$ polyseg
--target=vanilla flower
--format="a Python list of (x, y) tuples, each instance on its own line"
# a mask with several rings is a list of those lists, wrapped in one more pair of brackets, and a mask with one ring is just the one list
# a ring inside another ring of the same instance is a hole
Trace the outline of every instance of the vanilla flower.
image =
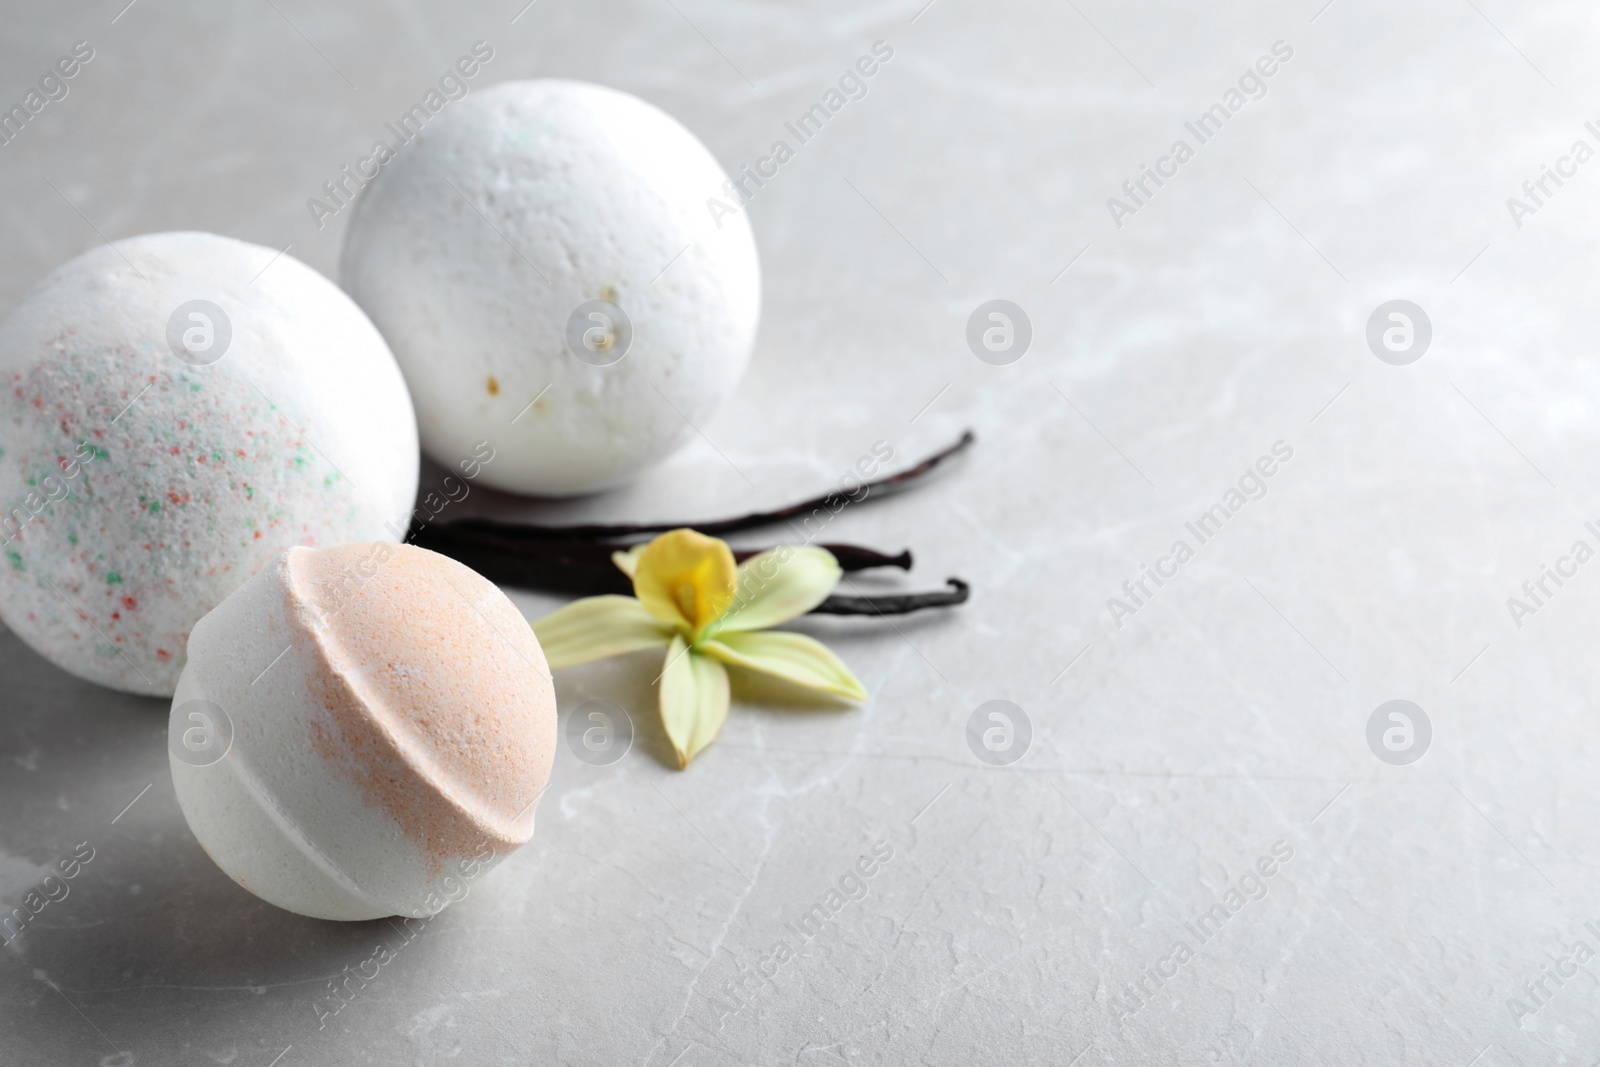
[(612, 558), (633, 582), (635, 597), (608, 595), (580, 599), (532, 624), (552, 670), (643, 649), (665, 648), (665, 665), (660, 676), (660, 710), (665, 731), (683, 768), (718, 736), (731, 705), (726, 664), (759, 671), (817, 691), (853, 700), (865, 700), (867, 693), (848, 667), (820, 642), (793, 632), (768, 632), (770, 628), (805, 614), (830, 595), (843, 573), (833, 554), (813, 546), (780, 546), (737, 565), (727, 543), (689, 529), (677, 529)]

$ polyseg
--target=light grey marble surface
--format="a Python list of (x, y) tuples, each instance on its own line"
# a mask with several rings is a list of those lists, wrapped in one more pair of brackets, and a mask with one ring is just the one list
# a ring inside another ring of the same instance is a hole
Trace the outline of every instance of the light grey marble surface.
[[(1584, 141), (1600, 149), (1596, 17), (1582, 4), (1472, 0), (1141, 3), (580, 3), (344, 4), (101, 0), (0, 10), (0, 97), (8, 102), (80, 38), (97, 57), (0, 158), (5, 240), (0, 301), (9, 308), (47, 271), (100, 241), (165, 229), (208, 229), (281, 249), (332, 275), (344, 219), (317, 230), (304, 202), (478, 38), (495, 46), (488, 80), (559, 75), (625, 88), (680, 116), (729, 168), (755, 159), (877, 39), (894, 59), (748, 206), (765, 264), (765, 319), (749, 376), (700, 441), (628, 490), (554, 508), (477, 494), (462, 510), (647, 519), (716, 517), (830, 485), (879, 439), (907, 460), (973, 426), (979, 447), (927, 490), (842, 513), (828, 536), (918, 554), (908, 587), (964, 576), (975, 592), (964, 609), (895, 621), (809, 620), (872, 690), (864, 708), (819, 710), (744, 691), (720, 741), (684, 774), (664, 761), (647, 656), (563, 673), (562, 709), (597, 696), (635, 711), (640, 743), (613, 767), (588, 767), (562, 748), (534, 841), (410, 941), (383, 922), (341, 925), (302, 919), (258, 902), (217, 871), (186, 830), (167, 773), (164, 705), (86, 686), (0, 635), (0, 903), (10, 907), (80, 841), (95, 852), (70, 892), (0, 951), (0, 1063), (9, 1064), (1022, 1064), (1584, 1064), (1600, 1059), (1600, 960), (1600, 878), (1593, 612), (1600, 611), (1600, 565), (1584, 566), (1520, 621), (1506, 603), (1599, 521), (1595, 161), (1517, 220), (1505, 201)], [(967, 349), (967, 318), (994, 297), (1025, 308), (1034, 340), (1020, 362), (992, 367)], [(1431, 320), (1431, 346), (1409, 366), (1380, 362), (1365, 339), (1369, 315), (1391, 299), (1413, 300)], [(988, 767), (967, 746), (968, 716), (994, 698), (1023, 707), (1033, 738), (1020, 762)], [(1395, 767), (1368, 748), (1368, 717), (1389, 699), (1415, 701), (1433, 724), (1426, 756)], [(1204, 545), (1185, 529), (1280, 440), (1293, 457)], [(1280, 40), (1293, 54), (1206, 144), (1185, 129)], [(874, 846), (891, 853), (813, 942), (792, 928)], [(1183, 138), (1195, 154), (1128, 216), (1114, 221), (1106, 201)], [(1126, 619), (1106, 603), (1181, 538), (1196, 552)], [(395, 957), (337, 1016), (318, 1011), (328, 983), (383, 943)], [(1277, 846), (1261, 899), (1225, 900)], [(1221, 901), (1227, 922), (1204, 941), (1190, 927)], [(513, 592), (531, 618), (557, 601)], [(767, 962), (784, 939), (798, 958)]]

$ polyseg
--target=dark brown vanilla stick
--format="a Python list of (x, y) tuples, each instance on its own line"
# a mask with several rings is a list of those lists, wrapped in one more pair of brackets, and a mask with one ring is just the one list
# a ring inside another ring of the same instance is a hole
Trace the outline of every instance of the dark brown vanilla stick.
[[(612, 562), (611, 553), (631, 547), (627, 544), (582, 540), (507, 541), (481, 531), (459, 531), (460, 524), (429, 525), (413, 533), (410, 543), (456, 559), (498, 584), (580, 595), (632, 594), (631, 580)], [(968, 600), (968, 585), (952, 577), (949, 590), (915, 594), (895, 594), (872, 597), (830, 595), (812, 613), (843, 615), (900, 615), (925, 608), (955, 605)], [(848, 573), (879, 567), (911, 568), (912, 556), (908, 549), (893, 557), (867, 548), (845, 544), (824, 544)], [(765, 550), (740, 548), (733, 554), (741, 562)]]
[[(632, 594), (635, 586), (611, 559), (611, 554), (630, 546), (602, 541), (535, 541), (513, 547), (485, 544), (476, 537), (453, 539), (450, 526), (424, 526), (410, 542), (465, 564), (494, 583), (557, 593), (577, 593), (583, 597), (597, 597), (602, 593)], [(829, 597), (810, 610), (814, 614), (908, 614), (924, 608), (944, 608), (966, 602), (968, 588), (963, 580), (952, 576), (949, 589), (923, 593), (889, 593), (880, 597)], [(910, 552), (888, 555), (851, 544), (823, 544), (846, 571), (862, 571), (879, 566), (893, 566), (910, 571)], [(741, 562), (766, 549), (737, 549), (732, 556)]]
[(834, 595), (827, 598), (812, 611), (817, 614), (852, 615), (888, 615), (905, 614), (925, 608), (951, 606), (965, 603), (969, 598), (970, 588), (966, 582), (953, 577), (947, 580), (949, 589), (945, 591), (911, 594), (895, 594), (871, 597)]
[[(519, 587), (585, 595), (632, 592), (631, 582), (612, 560), (612, 553), (633, 547), (625, 543), (584, 540), (552, 540), (518, 541), (499, 532), (459, 523), (425, 526), (412, 532), (410, 543), (456, 559), (495, 582)], [(893, 556), (851, 544), (824, 544), (820, 546), (832, 553), (847, 573), (880, 567), (896, 567), (909, 571), (913, 561), (909, 550)], [(734, 558), (741, 563), (764, 549), (735, 549)]]
[[(776, 510), (702, 523), (675, 522), (640, 524), (546, 526), (475, 519), (443, 524), (424, 523), (411, 529), (407, 542), (453, 557), (496, 583), (578, 595), (629, 594), (632, 582), (612, 562), (612, 553), (630, 548), (643, 536), (686, 527), (714, 536), (761, 527), (825, 510), (829, 516), (847, 505), (909, 489), (975, 442), (975, 435), (968, 429), (958, 441), (900, 473), (862, 484), (848, 493), (839, 490)], [(949, 590), (870, 597), (832, 595), (812, 610), (816, 613), (849, 615), (902, 614), (926, 608), (965, 603), (969, 586), (952, 577)], [(823, 544), (846, 572), (889, 566), (909, 570), (913, 564), (909, 549), (896, 556), (849, 544)], [(740, 562), (764, 550), (735, 549), (734, 556)]]
[(448, 524), (449, 529), (460, 532), (471, 530), (497, 534), (523, 543), (544, 540), (601, 540), (635, 538), (686, 527), (714, 537), (770, 525), (826, 509), (832, 514), (850, 503), (859, 503), (896, 493), (915, 486), (975, 442), (974, 432), (966, 430), (959, 440), (902, 472), (865, 483), (848, 493), (836, 490), (824, 495), (771, 511), (753, 513), (729, 519), (704, 522), (669, 522), (638, 524), (548, 526), (522, 523), (506, 523), (483, 519), (470, 519)]

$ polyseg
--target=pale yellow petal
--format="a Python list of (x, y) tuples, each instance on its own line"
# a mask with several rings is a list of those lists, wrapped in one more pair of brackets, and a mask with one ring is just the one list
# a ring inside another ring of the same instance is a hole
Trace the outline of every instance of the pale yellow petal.
[(686, 630), (692, 639), (725, 611), (734, 598), (737, 570), (732, 552), (724, 542), (689, 529), (679, 529), (660, 535), (646, 545), (638, 555), (633, 576), (635, 594), (648, 612), (659, 621)]
[(638, 558), (645, 548), (647, 543), (640, 543), (625, 551), (614, 551), (611, 557), (614, 564), (632, 581), (636, 570)]
[(672, 638), (673, 630), (655, 620), (634, 597), (606, 595), (582, 599), (567, 605), (535, 622), (533, 628), (551, 669), (559, 669), (642, 649), (663, 647)]
[(809, 612), (830, 594), (838, 583), (843, 572), (835, 557), (824, 549), (813, 546), (781, 546), (750, 558), (738, 567), (737, 591), (732, 605), (709, 631), (712, 635), (770, 628)]
[(727, 718), (730, 702), (728, 675), (722, 664), (691, 650), (680, 636), (674, 636), (669, 646), (660, 685), (660, 708), (665, 731), (673, 746), (681, 767), (685, 767), (716, 738)]
[(726, 663), (776, 676), (807, 688), (858, 701), (865, 700), (868, 695), (861, 683), (838, 657), (819, 642), (807, 636), (790, 632), (730, 632), (702, 641), (698, 647), (707, 655)]

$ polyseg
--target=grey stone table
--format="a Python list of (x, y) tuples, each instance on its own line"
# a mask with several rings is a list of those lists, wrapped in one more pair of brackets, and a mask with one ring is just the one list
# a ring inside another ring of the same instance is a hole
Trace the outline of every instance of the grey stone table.
[[(95, 58), (0, 154), (0, 301), (10, 307), (45, 272), (98, 242), (164, 229), (208, 229), (281, 249), (332, 275), (346, 215), (314, 220), (306, 202), (478, 39), (495, 48), (486, 79), (567, 76), (625, 88), (680, 116), (731, 170), (756, 161), (880, 39), (894, 55), (746, 204), (763, 252), (766, 314), (750, 374), (701, 439), (629, 490), (556, 506), (475, 494), (460, 512), (648, 519), (717, 517), (829, 486), (880, 440), (907, 461), (973, 427), (979, 446), (927, 490), (841, 513), (828, 536), (917, 554), (914, 574), (883, 588), (971, 581), (967, 607), (895, 620), (809, 620), (872, 690), (860, 709), (820, 709), (742, 690), (722, 739), (685, 773), (670, 768), (654, 718), (650, 656), (566, 672), (557, 682), (563, 713), (593, 697), (633, 711), (638, 742), (618, 763), (591, 767), (563, 746), (534, 841), (423, 929), (307, 921), (256, 901), (216, 870), (188, 833), (169, 785), (162, 704), (88, 687), (0, 636), (0, 902), (9, 909), (61, 858), (92, 849), (70, 889), (0, 951), (0, 1064), (615, 1064), (1042, 1063), (1593, 1064), (1600, 1055), (1600, 742), (1599, 569), (1571, 555), (1600, 515), (1600, 317), (1593, 294), (1600, 246), (1600, 84), (1595, 17), (1584, 4), (1485, 0), (1006, 4), (951, 0), (806, 5), (696, 0), (437, 4), (11, 2), (0, 15), (0, 102), (10, 102), (80, 39)], [(1032, 335), (996, 353), (966, 340), (973, 312), (995, 298), (1021, 307)], [(328, 983), (372, 966), (381, 944), (386, 962), (335, 1014)], [(1023, 709), (1006, 730), (974, 711), (995, 699)], [(513, 592), (531, 618), (558, 601)]]

